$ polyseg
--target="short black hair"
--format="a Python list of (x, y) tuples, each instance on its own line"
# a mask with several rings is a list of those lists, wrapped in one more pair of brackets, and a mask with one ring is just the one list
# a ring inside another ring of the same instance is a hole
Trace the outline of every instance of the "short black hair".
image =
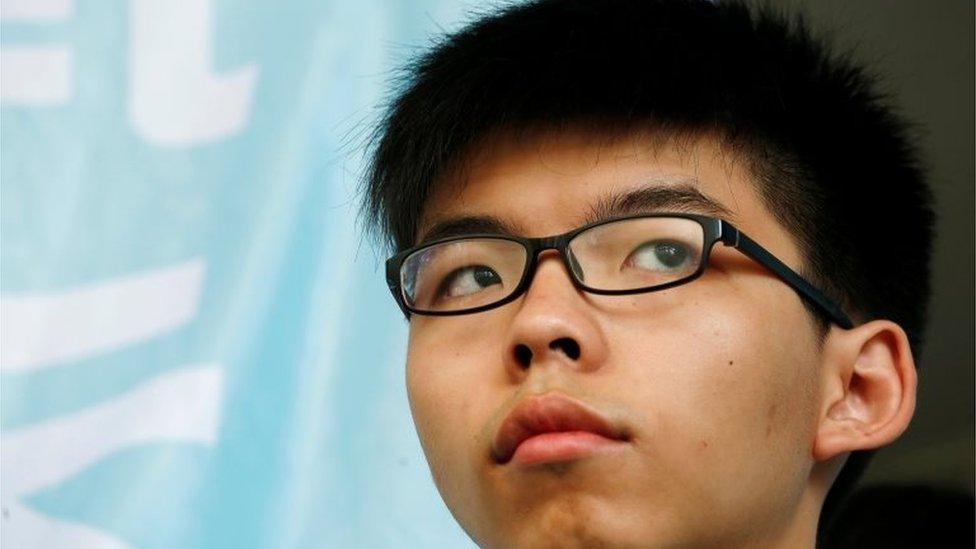
[[(507, 6), (444, 38), (406, 67), (396, 94), (375, 133), (371, 161), (365, 181), (365, 212), (374, 226), (397, 251), (413, 245), (419, 220), (432, 186), (489, 134), (507, 128), (559, 128), (578, 122), (611, 129), (650, 128), (662, 134), (717, 134), (746, 158), (765, 206), (796, 239), (804, 261), (802, 272), (859, 322), (882, 317), (898, 323), (907, 333), (917, 360), (920, 351), (930, 290), (929, 273), (934, 219), (931, 196), (911, 134), (914, 128), (898, 114), (877, 77), (847, 54), (836, 55), (801, 17), (737, 1), (678, 0), (540, 0)], [(833, 488), (824, 510), (855, 482), (870, 453), (853, 453)]]

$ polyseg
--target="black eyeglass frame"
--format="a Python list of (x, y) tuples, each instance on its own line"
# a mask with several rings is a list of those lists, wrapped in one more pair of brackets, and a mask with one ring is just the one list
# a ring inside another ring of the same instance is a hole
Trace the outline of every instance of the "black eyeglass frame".
[[(659, 213), (618, 216), (590, 223), (563, 234), (545, 237), (529, 238), (493, 233), (474, 233), (436, 239), (402, 251), (386, 261), (387, 284), (400, 308), (409, 319), (410, 313), (431, 316), (452, 316), (476, 313), (502, 306), (520, 297), (527, 289), (534, 277), (538, 256), (543, 251), (551, 249), (558, 250), (575, 286), (589, 293), (601, 295), (625, 295), (655, 292), (691, 282), (701, 276), (706, 270), (712, 249), (717, 241), (734, 248), (770, 270), (802, 297), (812, 304), (833, 322), (845, 329), (853, 328), (853, 322), (834, 301), (756, 242), (728, 222), (721, 219), (701, 215), (681, 213)], [(663, 284), (627, 290), (607, 290), (589, 287), (578, 276), (570, 260), (569, 243), (581, 233), (595, 227), (625, 220), (642, 218), (681, 218), (696, 221), (703, 228), (704, 240), (701, 260), (696, 270), (685, 277)], [(407, 304), (401, 289), (400, 272), (403, 263), (410, 255), (439, 244), (472, 238), (505, 240), (521, 244), (526, 250), (526, 264), (523, 268), (523, 276), (511, 294), (499, 301), (473, 308), (453, 311), (430, 311), (415, 309)]]

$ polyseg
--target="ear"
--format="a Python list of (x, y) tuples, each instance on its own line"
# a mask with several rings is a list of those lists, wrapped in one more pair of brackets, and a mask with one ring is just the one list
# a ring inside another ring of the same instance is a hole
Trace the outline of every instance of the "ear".
[(826, 460), (851, 451), (873, 449), (889, 444), (900, 436), (908, 426), (914, 412), (916, 399), (917, 377), (907, 335), (897, 324), (886, 320), (875, 320), (848, 330), (832, 327), (824, 346), (822, 397), (817, 434), (813, 447), (813, 458), (819, 461)]

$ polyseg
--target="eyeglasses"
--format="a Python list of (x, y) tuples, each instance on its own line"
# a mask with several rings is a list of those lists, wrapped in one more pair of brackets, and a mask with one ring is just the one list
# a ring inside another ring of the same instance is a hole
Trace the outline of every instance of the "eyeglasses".
[(848, 329), (854, 325), (841, 308), (819, 290), (757, 243), (726, 221), (701, 215), (669, 213), (619, 217), (588, 224), (561, 235), (539, 238), (530, 238), (493, 234), (474, 234), (437, 239), (403, 251), (387, 260), (386, 275), (389, 288), (404, 313), (440, 316), (468, 314), (488, 310), (513, 301), (524, 293), (533, 279), (538, 256), (543, 250), (555, 249), (559, 251), (575, 286), (587, 292), (604, 295), (628, 295), (662, 290), (690, 282), (703, 274), (709, 262), (709, 255), (716, 242), (730, 246), (767, 268), (840, 327)]

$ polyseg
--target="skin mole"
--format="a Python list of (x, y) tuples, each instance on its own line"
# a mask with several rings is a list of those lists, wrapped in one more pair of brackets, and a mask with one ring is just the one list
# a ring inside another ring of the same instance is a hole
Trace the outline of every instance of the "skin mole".
[(768, 437), (772, 434), (773, 426), (773, 422), (776, 415), (777, 410), (777, 406), (774, 402), (769, 408), (767, 414), (767, 424), (765, 432), (766, 437)]

